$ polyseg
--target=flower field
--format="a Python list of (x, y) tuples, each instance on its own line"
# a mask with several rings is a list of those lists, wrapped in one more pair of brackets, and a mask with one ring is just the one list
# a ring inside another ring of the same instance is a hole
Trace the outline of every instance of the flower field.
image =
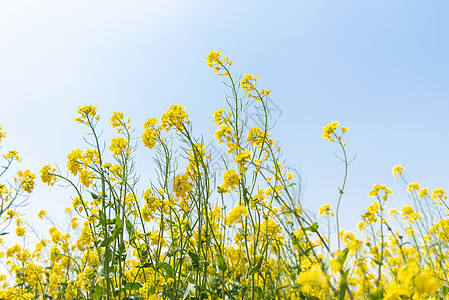
[[(143, 125), (143, 133), (135, 135), (129, 117), (118, 111), (110, 117), (110, 128), (98, 128), (102, 110), (90, 105), (80, 107), (75, 121), (90, 132), (85, 138), (90, 148), (84, 151), (77, 149), (68, 154), (66, 169), (48, 163), (36, 175), (27, 169), (12, 176), (8, 170), (21, 160), (16, 150), (5, 153), (0, 189), (1, 202), (0, 215), (4, 222), (1, 233), (13, 232), (20, 241), (33, 236), (33, 230), (20, 214), (21, 205), (32, 192), (38, 179), (54, 189), (69, 188), (72, 193), (72, 206), (64, 211), (71, 224), (69, 232), (53, 224), (46, 237), (34, 245), (24, 243), (12, 245), (2, 240), (0, 258), (8, 272), (0, 276), (0, 299), (115, 299), (119, 300), (204, 299), (449, 299), (448, 275), (449, 259), (449, 208), (445, 191), (440, 188), (422, 188), (417, 182), (406, 182), (403, 166), (392, 166), (393, 177), (403, 181), (411, 202), (398, 211), (385, 208), (392, 190), (384, 185), (375, 184), (368, 193), (372, 201), (358, 221), (358, 233), (340, 230), (340, 205), (345, 199), (345, 188), (351, 161), (348, 157), (345, 136), (351, 132), (336, 120), (324, 126), (321, 138), (334, 144), (345, 168), (336, 206), (325, 204), (313, 215), (302, 203), (299, 174), (286, 166), (281, 149), (282, 141), (277, 141), (270, 132), (274, 125), (270, 123), (268, 102), (269, 90), (258, 87), (258, 77), (251, 74), (241, 76), (231, 73), (232, 60), (222, 57), (220, 51), (211, 51), (205, 62), (229, 88), (223, 108), (213, 114), (217, 147), (224, 149), (228, 159), (223, 158), (218, 162), (225, 171), (221, 174), (212, 162), (211, 154), (200, 136), (193, 136), (187, 108), (174, 104), (159, 118), (149, 118)], [(153, 157), (157, 177), (143, 190), (139, 189), (133, 152), (143, 145)], [(244, 114), (245, 107), (255, 104), (260, 108), (259, 120), (263, 126), (257, 126)], [(101, 140), (102, 130), (113, 130), (117, 136), (108, 141)], [(38, 216), (51, 223), (44, 210)], [(7, 136), (0, 130), (0, 141)], [(337, 228), (336, 233), (329, 229), (331, 224)]]

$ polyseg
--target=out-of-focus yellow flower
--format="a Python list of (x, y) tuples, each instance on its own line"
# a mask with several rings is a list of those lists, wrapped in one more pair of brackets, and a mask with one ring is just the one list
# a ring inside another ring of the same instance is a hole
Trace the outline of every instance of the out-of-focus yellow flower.
[(428, 189), (426, 188), (424, 188), (420, 190), (418, 196), (420, 198), (422, 198), (428, 195), (429, 193)]
[(397, 165), (393, 167), (392, 172), (395, 178), (398, 177), (398, 176), (403, 174), (403, 172), (404, 168), (400, 165)]
[(331, 213), (331, 205), (327, 204), (326, 205), (322, 205), (319, 209), (319, 214), (320, 216), (324, 214), (329, 215), (335, 216), (333, 215), (335, 214)]
[(38, 213), (38, 217), (41, 219), (45, 218), (43, 217), (48, 213), (46, 211), (42, 210)]
[(295, 281), (298, 284), (307, 291), (313, 290), (314, 289), (318, 289), (318, 292), (320, 289), (324, 289), (328, 287), (328, 283), (326, 278), (321, 269), (317, 264), (314, 264), (310, 269), (301, 272), (298, 277)]
[(389, 212), (390, 219), (391, 217), (392, 219), (394, 215), (399, 215), (398, 211), (396, 210), (398, 209), (391, 209)]
[(2, 139), (6, 137), (6, 132), (2, 131), (2, 127), (0, 125), (0, 143)]
[(229, 226), (238, 221), (241, 217), (242, 216), (248, 217), (248, 214), (247, 207), (239, 205), (233, 208), (233, 209), (228, 215), (225, 219), (225, 224)]
[(411, 192), (415, 191), (419, 191), (420, 189), (419, 184), (415, 182), (412, 182), (408, 184), (408, 188), (407, 191)]
[(434, 277), (428, 272), (421, 272), (414, 277), (414, 284), (417, 291), (421, 294), (433, 295), (438, 289), (439, 287), (438, 283)]
[(382, 196), (383, 200), (386, 201), (388, 197), (389, 194), (393, 194), (393, 191), (384, 185), (375, 184), (373, 188), (374, 189), (369, 192), (368, 196), (373, 197), (377, 197), (381, 192), (382, 191), (384, 192)]
[(17, 150), (11, 150), (3, 156), (6, 160), (11, 160), (9, 161), (16, 160), (19, 162), (21, 162), (21, 158), (19, 157), (18, 152)]
[(432, 200), (439, 199), (443, 200), (448, 198), (447, 197), (445, 194), (446, 194), (444, 190), (440, 188), (438, 188), (433, 190), (432, 189), (432, 194), (431, 196)]

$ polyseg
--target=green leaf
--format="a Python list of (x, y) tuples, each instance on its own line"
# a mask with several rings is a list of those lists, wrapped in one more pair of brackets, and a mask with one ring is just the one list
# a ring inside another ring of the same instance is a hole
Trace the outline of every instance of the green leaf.
[(312, 246), (308, 248), (302, 252), (303, 254), (303, 255), (307, 256), (312, 249), (318, 246), (319, 245), (316, 245)]
[(192, 265), (195, 269), (199, 269), (200, 263), (200, 259), (198, 255), (190, 251), (188, 251), (188, 254), (192, 260)]
[(338, 262), (341, 263), (342, 266), (345, 262), (348, 256), (349, 250), (349, 248), (345, 248), (343, 251), (343, 254), (340, 258), (339, 256)]
[(131, 283), (126, 283), (125, 285), (125, 289), (128, 290), (139, 290), (142, 286), (142, 284), (138, 282), (133, 282)]
[(445, 286), (444, 286), (440, 289), (442, 289), (442, 293), (445, 295), (448, 295), (449, 291), (449, 287)]
[(384, 264), (380, 261), (375, 259), (372, 259), (377, 265), (381, 266)]
[(298, 245), (300, 241), (295, 235), (292, 231), (291, 236), (293, 246), (294, 245)]
[(369, 299), (372, 300), (379, 300), (383, 299), (383, 289), (379, 289), (376, 293), (369, 295)]
[(218, 269), (222, 271), (226, 271), (227, 267), (226, 261), (225, 261), (224, 257), (220, 254), (218, 254), (217, 257)]
[(262, 265), (264, 257), (262, 255), (259, 259), (259, 260), (256, 266), (255, 266), (249, 270), (247, 275), (250, 276), (254, 275), (255, 273), (259, 271)]
[(308, 227), (303, 229), (306, 231), (310, 231), (316, 233), (318, 230), (319, 226), (317, 222), (314, 223)]
[(99, 284), (96, 284), (95, 289), (95, 300), (101, 300), (102, 296), (102, 290)]
[(131, 236), (135, 233), (133, 232), (135, 232), (133, 224), (127, 219), (126, 222), (126, 229), (130, 237)]
[(122, 231), (123, 229), (123, 220), (117, 217), (116, 220), (114, 228), (112, 232), (112, 238), (115, 240)]
[(168, 276), (169, 277), (173, 277), (173, 269), (171, 265), (167, 263), (163, 262), (160, 262), (157, 266), (162, 269), (165, 270), (165, 271)]
[(344, 300), (345, 298), (347, 283), (347, 279), (349, 272), (349, 270), (346, 270), (343, 274), (340, 283), (340, 289), (339, 300)]
[(99, 216), (100, 224), (104, 226), (105, 224), (106, 226), (106, 217), (104, 213), (102, 213), (104, 212), (100, 210), (99, 212)]
[(104, 239), (100, 245), (100, 247), (107, 247), (113, 240), (113, 238), (111, 237), (107, 237), (109, 238)]
[(148, 268), (152, 267), (152, 264), (148, 262), (145, 262), (145, 263), (137, 267), (140, 268)]
[(99, 196), (93, 193), (94, 192), (89, 192), (94, 200), (95, 200), (99, 198)]

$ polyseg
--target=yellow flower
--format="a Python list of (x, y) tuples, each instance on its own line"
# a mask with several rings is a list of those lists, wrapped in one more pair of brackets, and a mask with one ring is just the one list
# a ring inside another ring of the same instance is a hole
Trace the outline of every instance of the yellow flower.
[(90, 124), (90, 118), (95, 117), (98, 121), (99, 117), (100, 116), (96, 116), (96, 111), (99, 109), (95, 107), (90, 105), (86, 105), (78, 109), (77, 112), (80, 116), (81, 117), (78, 117), (74, 120), (80, 123)]
[(362, 221), (358, 223), (357, 226), (358, 230), (361, 232), (362, 232), (366, 229), (367, 225), (365, 222)]
[(145, 130), (141, 137), (145, 147), (152, 149), (155, 147), (156, 143), (156, 139), (160, 133), (160, 129), (155, 127), (155, 126), (158, 122), (159, 121), (155, 118), (149, 118), (143, 125)]
[(49, 229), (49, 232), (51, 236), (52, 241), (56, 244), (60, 242), (62, 239), (62, 235), (60, 231), (55, 227), (53, 227)]
[(418, 197), (421, 198), (422, 198), (428, 195), (429, 193), (428, 189), (426, 188), (424, 188), (420, 190), (419, 193)]
[(251, 128), (247, 136), (247, 140), (252, 146), (257, 145), (259, 149), (262, 148), (263, 144), (265, 143), (269, 143), (273, 140), (267, 140), (270, 133), (266, 131), (263, 131), (257, 126)]
[(218, 144), (221, 144), (223, 141), (222, 137), (223, 138), (224, 136), (226, 140), (229, 141), (231, 140), (232, 131), (232, 127), (227, 125), (221, 125), (220, 124), (219, 129), (216, 130), (213, 137), (219, 140)]
[[(124, 125), (125, 124), (123, 120), (124, 116), (125, 115), (121, 112), (114, 112), (112, 118), (111, 116), (110, 122), (113, 128), (119, 127)], [(120, 132), (120, 129), (117, 130)]]
[(328, 284), (326, 278), (321, 269), (317, 264), (314, 264), (310, 269), (301, 272), (295, 282), (303, 287), (310, 285), (319, 289), (327, 288)]
[(372, 189), (368, 195), (368, 196), (373, 197), (377, 197), (380, 193), (382, 191), (384, 192), (383, 197), (382, 195), (384, 201), (386, 201), (388, 197), (388, 195), (393, 193), (391, 189), (388, 188), (384, 185), (375, 184), (373, 190)]
[(330, 141), (334, 141), (334, 140), (331, 136), (331, 135), (335, 135), (336, 128), (341, 124), (337, 121), (334, 122), (332, 122), (323, 127), (322, 138), (327, 139)]
[(125, 151), (128, 155), (129, 153), (129, 152), (127, 148), (128, 146), (128, 142), (122, 137), (118, 137), (111, 139), (111, 144), (109, 148), (109, 149), (113, 154), (115, 156), (121, 154)]
[(71, 153), (67, 155), (68, 162), (67, 163), (67, 167), (70, 172), (75, 176), (76, 176), (81, 169), (81, 164), (83, 163), (79, 161), (82, 160), (82, 151), (78, 149), (75, 150), (71, 150), (73, 151)]
[(251, 159), (252, 155), (251, 151), (247, 150), (245, 151), (243, 151), (236, 156), (235, 161), (237, 163), (240, 165), (244, 165), (246, 162), (246, 161)]
[(188, 119), (188, 114), (184, 111), (185, 107), (180, 105), (171, 105), (171, 106), (161, 117), (161, 123), (162, 123), (161, 127), (164, 128), (167, 132), (173, 127), (175, 127), (177, 131), (181, 131), (184, 127), (184, 124), (190, 124), (190, 121)]
[(6, 160), (11, 160), (11, 161), (15, 159), (16, 160), (20, 162), (21, 160), (21, 159), (18, 155), (18, 154), (17, 150), (10, 150), (8, 153), (3, 156)]
[(0, 143), (2, 139), (6, 137), (6, 132), (1, 131), (2, 129), (1, 125), (0, 128)]
[(34, 179), (36, 178), (35, 174), (31, 173), (30, 170), (25, 170), (27, 171), (18, 171), (18, 179), (15, 179), (16, 182), (20, 182), (20, 188), (29, 193), (30, 193), (33, 191), (34, 187)]
[(55, 168), (52, 168), (48, 165), (44, 165), (40, 172), (42, 182), (47, 184), (50, 185), (54, 185), (54, 184), (56, 181), (57, 177), (53, 174), (56, 170)]
[(248, 96), (249, 98), (253, 97), (257, 99), (255, 100), (258, 100), (258, 98), (252, 95), (251, 96), (251, 91), (254, 91), (255, 89), (255, 84), (258, 79), (258, 77), (252, 76), (254, 75), (247, 73), (242, 79), (240, 83), (240, 85)]
[[(324, 205), (319, 208), (319, 214), (320, 216), (324, 214), (325, 213), (326, 215), (330, 215), (331, 213), (331, 205), (327, 204), (328, 205)], [(333, 216), (334, 216), (333, 212), (332, 215)]]
[(237, 187), (239, 183), (239, 181), (241, 177), (236, 171), (232, 170), (228, 170), (224, 173), (223, 178), (224, 180), (222, 185), (218, 187), (219, 192), (224, 193), (228, 192), (230, 188), (231, 190)]
[(16, 235), (19, 237), (25, 236), (23, 235), (26, 233), (26, 229), (24, 227), (18, 226), (17, 225), (16, 231)]
[(73, 217), (71, 220), (71, 228), (74, 229), (75, 229), (79, 226), (78, 219), (77, 217)]
[(394, 215), (399, 215), (398, 211), (395, 209), (391, 209), (389, 212), (390, 219), (391, 217), (392, 219)]
[(444, 190), (440, 188), (438, 188), (433, 190), (432, 191), (432, 197), (431, 195), (432, 200), (439, 199), (443, 200), (448, 198), (444, 195), (446, 194)]
[(393, 167), (392, 172), (395, 178), (399, 177), (398, 176), (398, 175), (402, 175), (404, 169), (401, 165), (397, 165)]
[(438, 290), (439, 286), (439, 285), (435, 278), (428, 272), (423, 272), (415, 276), (413, 281), (416, 289), (418, 293), (423, 294), (432, 295)]
[(192, 190), (194, 186), (194, 184), (189, 180), (190, 178), (188, 174), (184, 174), (184, 175), (176, 175), (173, 184), (173, 190), (176, 196), (185, 199), (187, 198), (189, 194)]
[(242, 215), (246, 217), (248, 217), (247, 207), (239, 205), (233, 208), (233, 209), (228, 215), (225, 219), (225, 224), (229, 226), (236, 222), (240, 219)]
[(263, 96), (261, 97), (265, 96), (269, 96), (270, 92), (270, 90), (264, 89), (259, 93)]
[(222, 115), (226, 112), (225, 111), (224, 109), (219, 109), (213, 113), (214, 119), (214, 121), (213, 122), (218, 125), (222, 125), (224, 121), (224, 119)]
[(43, 217), (48, 213), (46, 212), (47, 211), (41, 210), (38, 215), (39, 218), (42, 219), (43, 219)]
[(206, 61), (209, 66), (209, 68), (212, 68), (214, 65), (222, 63), (220, 60), (221, 52), (219, 51), (211, 50), (209, 54), (206, 58)]
[(80, 171), (80, 180), (83, 185), (87, 188), (92, 184), (92, 179), (94, 179), (94, 175), (92, 173), (87, 170), (84, 169)]
[(419, 191), (420, 189), (419, 184), (415, 182), (412, 182), (408, 184), (408, 188), (407, 191), (411, 192), (415, 191)]

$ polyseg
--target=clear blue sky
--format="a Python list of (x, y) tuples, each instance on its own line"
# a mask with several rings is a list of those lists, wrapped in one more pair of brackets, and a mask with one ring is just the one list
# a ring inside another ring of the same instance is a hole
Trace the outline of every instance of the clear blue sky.
[[(44, 163), (65, 167), (67, 154), (73, 149), (86, 147), (83, 140), (85, 129), (73, 121), (78, 107), (89, 103), (99, 107), (105, 129), (113, 111), (121, 111), (131, 118), (139, 136), (142, 131), (142, 123), (149, 117), (159, 117), (171, 104), (178, 103), (187, 107), (196, 134), (203, 134), (206, 141), (210, 141), (215, 128), (212, 122), (212, 112), (224, 105), (225, 88), (218, 77), (208, 68), (204, 59), (212, 48), (233, 59), (233, 72), (254, 74), (260, 77), (259, 87), (271, 89), (271, 98), (283, 111), (273, 135), (279, 139), (287, 161), (300, 168), (305, 183), (303, 202), (312, 209), (328, 202), (335, 206), (344, 166), (331, 154), (339, 148), (321, 138), (321, 130), (326, 123), (337, 120), (349, 128), (346, 139), (349, 153), (358, 157), (351, 166), (347, 191), (342, 203), (343, 227), (352, 229), (371, 200), (366, 196), (374, 183), (387, 184), (396, 192), (389, 202), (390, 207), (397, 207), (408, 201), (401, 184), (393, 179), (390, 169), (396, 164), (403, 164), (410, 179), (430, 188), (448, 188), (449, 172), (447, 125), (449, 106), (449, 1), (435, 1), (202, 1), (11, 1), (0, 2), (0, 125), (9, 133), (2, 151), (15, 147), (24, 159), (21, 167), (37, 172)], [(28, 218), (43, 208), (55, 216), (70, 204), (71, 191), (56, 187), (48, 188), (39, 182), (26, 210)], [(150, 153), (141, 147), (137, 158), (140, 165), (151, 168)]]

